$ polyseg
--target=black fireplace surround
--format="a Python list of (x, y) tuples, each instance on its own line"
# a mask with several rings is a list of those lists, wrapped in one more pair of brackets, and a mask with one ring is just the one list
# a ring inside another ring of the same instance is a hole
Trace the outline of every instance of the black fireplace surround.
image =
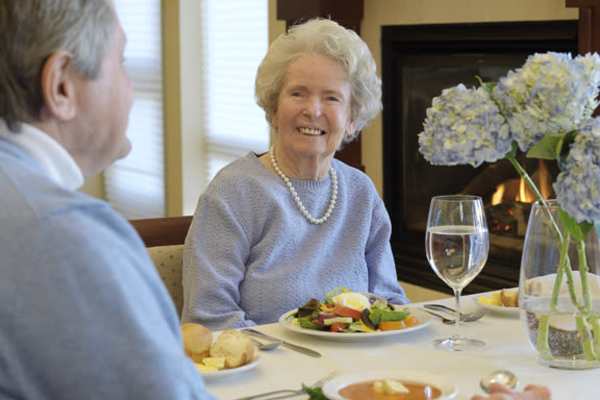
[[(431, 104), (432, 98), (439, 95), (443, 89), (462, 83), (468, 87), (477, 85), (476, 75), (485, 81), (495, 81), (509, 70), (522, 66), (528, 55), (551, 51), (577, 53), (577, 21), (542, 21), (538, 22), (517, 22), (392, 26), (382, 26), (383, 132), (384, 200), (392, 221), (393, 229), (392, 243), (399, 279), (440, 291), (451, 291), (433, 272), (426, 261), (424, 242), (426, 218), (431, 197), (440, 194), (464, 193), (465, 188), (489, 166), (474, 168), (468, 166), (450, 167), (430, 166), (419, 153), (417, 134), (421, 132), (426, 110)], [(465, 290), (465, 294), (514, 286), (518, 283), (522, 238), (505, 239), (491, 235), (489, 260), (481, 273)]]

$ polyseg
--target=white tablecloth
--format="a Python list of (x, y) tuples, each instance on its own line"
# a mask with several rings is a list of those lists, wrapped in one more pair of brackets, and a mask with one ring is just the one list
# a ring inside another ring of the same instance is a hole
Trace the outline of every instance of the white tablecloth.
[[(261, 352), (258, 366), (254, 369), (225, 377), (206, 381), (208, 390), (220, 399), (225, 400), (276, 389), (299, 389), (302, 383), (313, 383), (332, 371), (343, 372), (347, 371), (393, 369), (417, 370), (440, 375), (456, 383), (459, 391), (457, 399), (469, 399), (474, 393), (480, 393), (479, 378), (496, 369), (509, 369), (518, 375), (521, 388), (525, 383), (537, 383), (549, 386), (553, 393), (553, 400), (600, 400), (600, 369), (577, 371), (553, 369), (538, 364), (536, 356), (527, 339), (523, 325), (519, 318), (489, 313), (479, 321), (463, 324), (463, 332), (468, 336), (480, 338), (488, 344), (485, 349), (475, 352), (449, 352), (433, 349), (432, 339), (448, 336), (454, 327), (440, 323), (435, 317), (429, 326), (421, 330), (400, 335), (359, 341), (333, 341), (287, 331), (277, 324), (262, 325), (256, 328), (264, 332), (319, 351), (324, 357), (313, 358), (282, 347), (268, 352)], [(463, 300), (464, 309), (475, 309), (474, 297)]]

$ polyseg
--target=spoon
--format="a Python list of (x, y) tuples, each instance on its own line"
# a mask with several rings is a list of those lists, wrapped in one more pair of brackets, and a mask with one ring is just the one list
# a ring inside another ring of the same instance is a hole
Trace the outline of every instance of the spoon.
[(506, 370), (496, 370), (486, 376), (482, 377), (480, 381), (480, 385), (483, 391), (489, 394), (489, 388), (492, 383), (496, 383), (504, 385), (512, 389), (516, 387), (518, 380), (516, 376), (513, 372)]
[(281, 342), (278, 341), (262, 342), (254, 338), (250, 338), (257, 346), (261, 351), (267, 351), (272, 350), (280, 346)]

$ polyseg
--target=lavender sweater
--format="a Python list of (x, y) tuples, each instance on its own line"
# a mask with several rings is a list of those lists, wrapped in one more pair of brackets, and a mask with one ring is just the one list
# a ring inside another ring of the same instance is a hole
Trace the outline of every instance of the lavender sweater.
[[(369, 291), (382, 296), (397, 304), (403, 304), (408, 301), (398, 283), (390, 243), (391, 226), (387, 212), (370, 179), (363, 173), (337, 160), (333, 160), (339, 183), (337, 204), (329, 220), (321, 225), (310, 224), (298, 210), (287, 187), (279, 177), (263, 166), (254, 154), (249, 154), (222, 169), (200, 198), (185, 245), (183, 278), (184, 292), (183, 321), (195, 321), (214, 329), (248, 326), (276, 321), (281, 314), (303, 304), (311, 297), (323, 298), (326, 292), (337, 287), (346, 287), (356, 291)], [(329, 175), (320, 181), (294, 179), (292, 182), (305, 206), (313, 216), (321, 217), (330, 201), (331, 184)]]

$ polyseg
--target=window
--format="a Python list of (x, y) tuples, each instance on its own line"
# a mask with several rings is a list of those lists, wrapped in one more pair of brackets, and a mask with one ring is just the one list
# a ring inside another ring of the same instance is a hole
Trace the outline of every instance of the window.
[(254, 81), (257, 68), (268, 48), (268, 0), (203, 0), (201, 21), (203, 65), (200, 70), (202, 77), (204, 97), (202, 113), (204, 117), (204, 136), (203, 156), (205, 160), (204, 187), (222, 167), (249, 151), (262, 152), (267, 151), (269, 139), (269, 128), (262, 111), (254, 101)]
[(163, 124), (162, 53), (161, 24), (161, 0), (115, 0), (115, 5), (127, 37), (127, 44), (125, 52), (125, 64), (134, 88), (134, 102), (129, 120), (128, 136), (132, 143), (132, 150), (129, 156), (117, 162), (105, 172), (105, 185), (106, 197), (116, 210), (129, 219), (136, 218), (164, 216), (165, 210)]

